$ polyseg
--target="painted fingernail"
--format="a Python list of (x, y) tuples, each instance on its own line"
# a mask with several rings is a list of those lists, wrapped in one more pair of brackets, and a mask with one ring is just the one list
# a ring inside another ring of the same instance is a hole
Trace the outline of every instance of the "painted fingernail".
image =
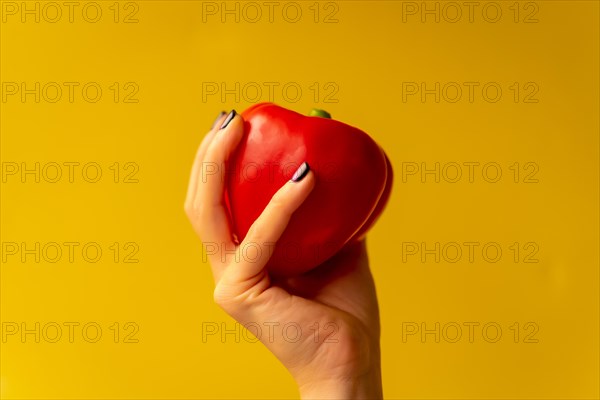
[(310, 170), (310, 166), (307, 162), (303, 162), (299, 168), (298, 168), (294, 174), (291, 179), (291, 181), (295, 182), (299, 182), (300, 181), (307, 175)]
[(225, 111), (221, 111), (218, 116), (214, 121), (211, 127), (211, 130), (214, 129), (214, 128), (217, 123), (226, 113)]
[(232, 110), (224, 121), (220, 128), (220, 130), (221, 130), (227, 127), (229, 123), (230, 123), (237, 114), (235, 110)]

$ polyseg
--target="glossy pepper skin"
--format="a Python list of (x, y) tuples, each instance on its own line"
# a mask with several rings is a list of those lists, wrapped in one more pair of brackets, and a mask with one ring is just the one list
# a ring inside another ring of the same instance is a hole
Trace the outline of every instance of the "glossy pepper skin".
[[(363, 131), (335, 120), (314, 116), (306, 116), (270, 103), (260, 103), (242, 112), (244, 122), (244, 135), (239, 146), (231, 156), (226, 167), (227, 175), (225, 201), (229, 211), (233, 231), (240, 244), (252, 224), (264, 209), (275, 192), (290, 179), (298, 167), (306, 161), (315, 175), (316, 183), (313, 190), (305, 201), (293, 215), (283, 235), (273, 247), (274, 251), (266, 269), (274, 276), (287, 277), (301, 274), (314, 268), (335, 254), (348, 242), (361, 239), (383, 210), (391, 192), (392, 169), (382, 149)], [(242, 248), (242, 255), (250, 258), (255, 254), (256, 248), (249, 248), (246, 253)]]

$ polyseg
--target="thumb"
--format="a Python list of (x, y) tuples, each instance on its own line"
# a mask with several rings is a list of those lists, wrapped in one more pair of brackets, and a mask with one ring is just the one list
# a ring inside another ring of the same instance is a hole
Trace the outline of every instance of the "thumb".
[[(248, 280), (261, 272), (269, 260), (275, 245), (285, 230), (293, 214), (305, 200), (313, 189), (315, 184), (315, 177), (308, 164), (304, 162), (295, 173), (290, 181), (286, 183), (275, 193), (266, 207), (249, 229), (242, 243), (236, 249), (243, 254), (237, 254), (236, 260), (241, 260), (234, 268), (228, 268), (236, 275), (235, 280), (239, 282)], [(251, 259), (243, 255), (253, 247), (256, 248), (256, 257)]]

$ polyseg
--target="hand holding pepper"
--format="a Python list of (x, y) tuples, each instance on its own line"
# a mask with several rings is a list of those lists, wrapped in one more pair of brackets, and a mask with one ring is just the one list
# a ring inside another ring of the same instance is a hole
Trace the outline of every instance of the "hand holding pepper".
[[(272, 246), (284, 232), (293, 213), (311, 193), (316, 181), (315, 175), (306, 164), (302, 164), (293, 179), (283, 185), (275, 194), (262, 213), (255, 221), (239, 245), (234, 243), (224, 197), (224, 178), (218, 174), (203, 174), (203, 168), (209, 165), (223, 165), (236, 148), (244, 133), (244, 120), (232, 112), (219, 118), (200, 146), (192, 170), (185, 206), (186, 212), (195, 230), (205, 245), (220, 249), (220, 253), (210, 252), (210, 262), (216, 284), (214, 295), (215, 302), (240, 323), (246, 326), (276, 322), (281, 326), (291, 323), (297, 324), (303, 334), (297, 341), (283, 340), (281, 336), (271, 340), (261, 336), (261, 341), (288, 369), (298, 384), (302, 398), (382, 398), (379, 339), (380, 335), (378, 307), (374, 283), (369, 267), (365, 241), (361, 240), (346, 246), (331, 258), (311, 271), (296, 277), (273, 280), (265, 268), (271, 255)], [(256, 256), (246, 257), (239, 252), (249, 244), (257, 249)]]

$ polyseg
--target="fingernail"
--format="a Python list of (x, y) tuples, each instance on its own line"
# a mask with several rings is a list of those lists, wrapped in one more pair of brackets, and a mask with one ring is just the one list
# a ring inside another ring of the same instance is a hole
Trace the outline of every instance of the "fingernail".
[(303, 162), (299, 168), (298, 168), (294, 174), (291, 179), (291, 181), (295, 182), (299, 182), (300, 181), (307, 175), (310, 170), (310, 166), (307, 162)]
[(228, 115), (227, 117), (221, 126), (220, 129), (221, 130), (227, 127), (228, 125), (233, 119), (236, 115), (237, 114), (235, 110), (232, 110)]
[(214, 128), (217, 123), (226, 113), (225, 111), (221, 111), (218, 116), (214, 121), (211, 127), (211, 130), (214, 129)]

